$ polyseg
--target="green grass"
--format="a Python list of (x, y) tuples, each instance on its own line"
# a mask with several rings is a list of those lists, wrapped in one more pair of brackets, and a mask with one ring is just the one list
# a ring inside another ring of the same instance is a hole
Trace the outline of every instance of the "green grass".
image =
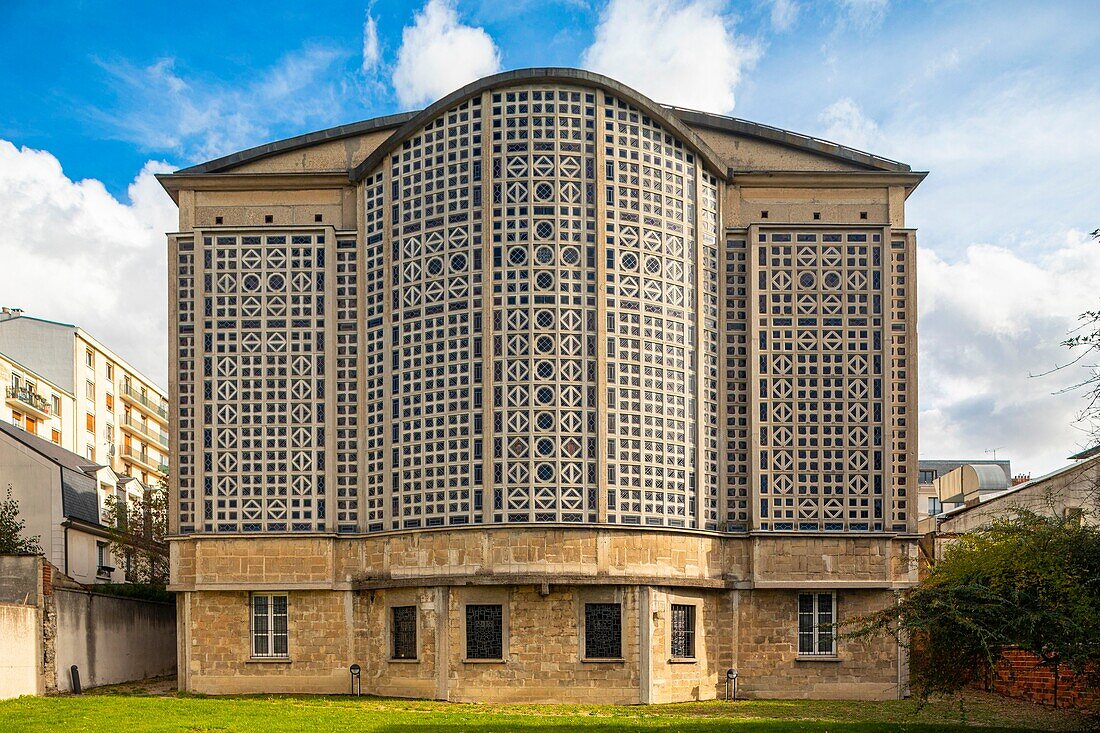
[(710, 731), (826, 731), (840, 733), (863, 733), (873, 731), (973, 731), (972, 726), (984, 726), (984, 730), (1085, 730), (1089, 721), (1070, 713), (976, 693), (960, 699), (934, 701), (922, 707), (911, 701), (865, 702), (831, 701), (755, 701), (690, 703), (654, 706), (474, 705), (388, 699), (314, 696), (249, 696), (215, 697), (149, 693), (139, 685), (100, 689), (81, 697), (22, 698), (0, 702), (0, 731), (55, 733), (59, 731), (125, 731), (135, 733), (169, 731), (377, 731), (394, 732), (429, 730), (447, 733), (520, 730), (565, 731), (588, 729), (599, 731), (680, 731), (691, 733)]

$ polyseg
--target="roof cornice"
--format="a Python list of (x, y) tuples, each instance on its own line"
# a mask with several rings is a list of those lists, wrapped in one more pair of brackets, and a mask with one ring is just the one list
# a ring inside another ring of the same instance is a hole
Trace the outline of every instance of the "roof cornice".
[(324, 171), (261, 173), (187, 173), (181, 172), (155, 175), (157, 179), (178, 204), (178, 192), (183, 189), (197, 191), (285, 190), (345, 188), (352, 185), (347, 169)]
[(402, 143), (429, 122), (451, 107), (488, 90), (503, 89), (529, 83), (548, 83), (559, 82), (596, 88), (622, 98), (675, 134), (702, 159), (707, 168), (720, 177), (726, 177), (727, 166), (720, 156), (699, 136), (666, 108), (632, 89), (608, 77), (581, 69), (542, 67), (508, 71), (477, 80), (441, 98), (408, 120), (362, 162), (351, 171), (351, 180), (360, 181)]
[(744, 187), (795, 187), (836, 188), (903, 186), (907, 197), (929, 174), (924, 171), (911, 172), (867, 171), (741, 171), (731, 170), (726, 178), (734, 185)]

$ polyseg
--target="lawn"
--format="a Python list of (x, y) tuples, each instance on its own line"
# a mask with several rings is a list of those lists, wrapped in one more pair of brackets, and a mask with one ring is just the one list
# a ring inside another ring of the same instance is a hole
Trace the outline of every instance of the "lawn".
[(956, 731), (984, 725), (984, 730), (1085, 730), (1089, 721), (1069, 713), (972, 692), (961, 699), (933, 701), (922, 708), (910, 700), (872, 703), (824, 701), (756, 701), (690, 703), (654, 706), (475, 705), (373, 698), (306, 696), (256, 696), (212, 697), (180, 695), (149, 687), (122, 686), (95, 690), (81, 697), (22, 698), (0, 702), (0, 731), (55, 733), (59, 731), (149, 732), (156, 731), (406, 731), (429, 730), (448, 733), (528, 730), (569, 731), (585, 728), (600, 731), (682, 731), (692, 733), (711, 731), (824, 731), (844, 733), (879, 731)]

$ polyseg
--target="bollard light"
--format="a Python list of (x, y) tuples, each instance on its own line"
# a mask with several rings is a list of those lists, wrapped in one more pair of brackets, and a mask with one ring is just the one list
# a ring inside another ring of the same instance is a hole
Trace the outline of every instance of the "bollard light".
[(352, 694), (359, 696), (361, 695), (361, 667), (357, 664), (352, 664), (349, 669), (351, 676)]

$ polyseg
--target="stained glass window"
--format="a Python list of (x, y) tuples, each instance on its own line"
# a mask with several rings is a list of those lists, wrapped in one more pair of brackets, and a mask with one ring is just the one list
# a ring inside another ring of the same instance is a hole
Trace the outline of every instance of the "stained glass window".
[(621, 620), (621, 606), (617, 603), (586, 603), (585, 608), (585, 657), (589, 659), (616, 659), (622, 656), (621, 643), (622, 639)]
[(503, 659), (503, 617), (502, 606), (498, 604), (474, 604), (466, 606), (466, 659)]
[(672, 633), (671, 656), (675, 658), (695, 658), (695, 622), (696, 610), (694, 605), (678, 604), (672, 604)]
[(409, 660), (417, 658), (416, 617), (417, 610), (415, 606), (392, 607), (393, 659), (400, 659)]

